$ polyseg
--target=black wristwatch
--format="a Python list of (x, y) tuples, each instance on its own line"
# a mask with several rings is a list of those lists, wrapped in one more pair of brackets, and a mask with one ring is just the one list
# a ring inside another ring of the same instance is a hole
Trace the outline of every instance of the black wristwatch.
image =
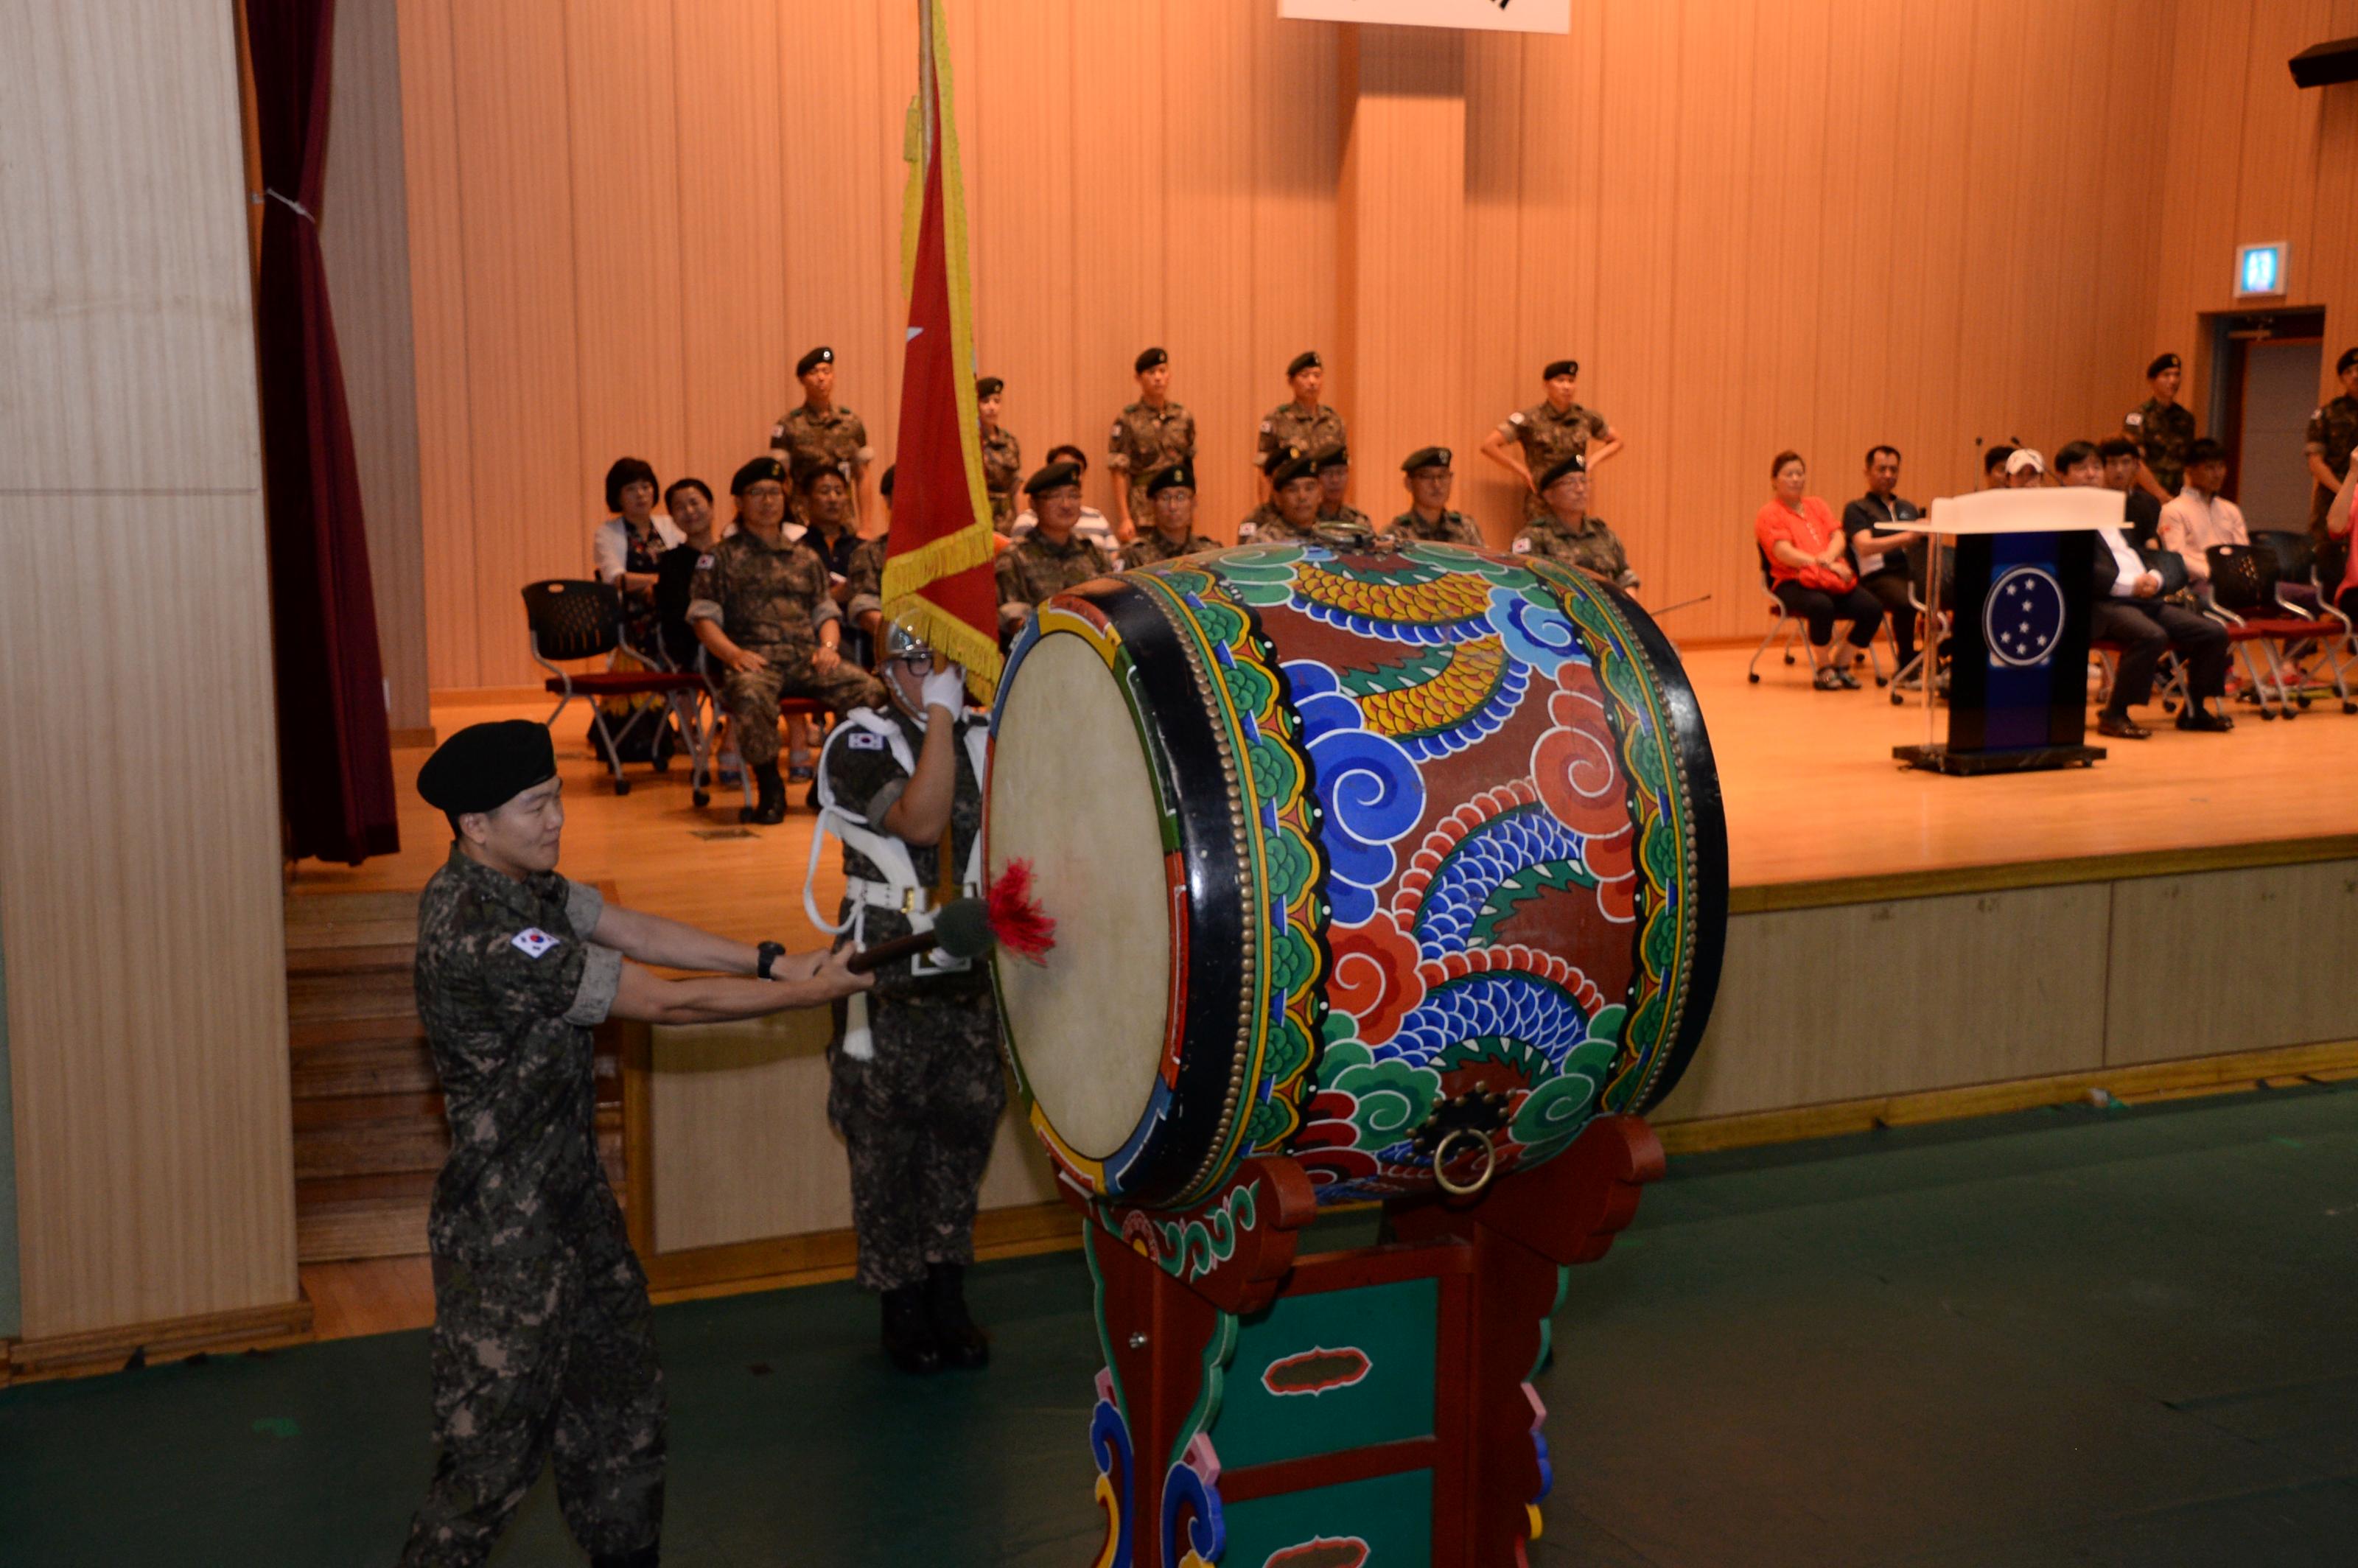
[(763, 980), (773, 979), (773, 967), (776, 959), (784, 956), (788, 949), (783, 945), (773, 941), (765, 941), (758, 945), (757, 976)]

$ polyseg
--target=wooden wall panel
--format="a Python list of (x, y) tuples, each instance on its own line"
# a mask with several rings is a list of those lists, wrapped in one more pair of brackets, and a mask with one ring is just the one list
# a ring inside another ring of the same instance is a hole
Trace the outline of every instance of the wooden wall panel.
[(613, 460), (627, 454), (648, 460), (665, 484), (687, 471), (678, 212), (677, 90), (670, 15), (629, 0), (569, 0), (563, 16), (574, 305), (579, 470), (549, 503), (557, 503), (577, 533), (569, 574), (591, 574), (589, 520), (604, 515), (602, 474)]
[[(265, 568), (237, 66), (229, 9), (99, 0), (71, 6), (0, 3), (0, 45), (22, 75), (1, 100), (0, 390), (9, 438), (0, 460), (0, 537), (25, 542), (0, 589), (0, 728), (32, 741), (0, 750), (0, 923), (10, 959), (5, 1000), (17, 1177), (24, 1336), (41, 1339), (155, 1320), (281, 1307), (297, 1300), (268, 618), (223, 609), (253, 604)], [(132, 657), (92, 656), (97, 643), (127, 640)]]
[[(1693, 1066), (1654, 1116), (1663, 1122), (2082, 1070), (2104, 1065), (2109, 883), (2093, 883), (1735, 916), (1732, 920), (1717, 1003)], [(1921, 978), (1911, 995), (1832, 978), (1825, 955), (1872, 950), (1897, 974)], [(1995, 973), (2009, 977), (2003, 987), (1986, 983)]]
[[(807, 1011), (749, 1023), (655, 1030), (653, 1051), (655, 1238), (660, 1252), (843, 1228), (852, 1224), (843, 1145), (827, 1123), (826, 1013)], [(983, 1209), (1050, 1202), (1057, 1197), (1046, 1161), (1018, 1111), (1011, 1110), (1002, 1120), (979, 1198)]]
[(379, 642), (393, 729), (415, 733), (431, 727), (416, 382), (402, 129), (401, 69), (395, 0), (343, 0), (336, 15), (328, 172), (320, 230), (363, 503)]
[(2311, 969), (2256, 960), (2257, 954), (2281, 952), (2345, 954), (2358, 942), (2358, 860), (2152, 878), (2115, 884), (2112, 905), (2105, 1063), (2153, 1062), (2236, 1050), (2344, 1040), (2358, 1035), (2358, 1017), (2336, 967)]
[[(2190, 350), (2195, 292), (2224, 287), (2227, 235), (2257, 226), (2295, 239), (2296, 278), (2342, 276), (2358, 117), (2333, 94), (2290, 97), (2279, 56), (2304, 28), (2330, 27), (2353, 0), (2302, 0), (2273, 11), (2239, 0), (1597, 0), (1564, 36), (1401, 37), (1419, 63), (1442, 48), (1463, 83), (1461, 147), (1420, 143), (1395, 156), (1463, 167), (1439, 229), (1379, 182), (1360, 186), (1392, 206), (1354, 222), (1346, 203), (1347, 28), (1280, 20), (1267, 5), (1151, 7), (1040, 0), (992, 8), (949, 6), (975, 244), (979, 368), (1008, 378), (1008, 418), (1033, 460), (1064, 439), (1098, 454), (1138, 347), (1162, 341), (1203, 437), (1203, 524), (1225, 535), (1258, 493), (1249, 461), (1259, 416), (1285, 395), (1282, 365), (1303, 346), (1328, 353), (1331, 395), (1362, 435), (1355, 499), (1385, 516), (1397, 508), (1396, 446), (1443, 438), (1461, 452), (1459, 501), (1503, 544), (1520, 512), (1513, 481), (1473, 455), (1502, 415), (1538, 397), (1537, 367), (1560, 353), (1584, 362), (1583, 392), (1631, 441), (1596, 480), (1597, 508), (1626, 535), (1655, 603), (1711, 594), (1670, 624), (1682, 639), (1737, 636), (1758, 625), (1757, 568), (1745, 539), (1775, 449), (1801, 449), (1831, 500), (1852, 494), (1868, 443), (1899, 444), (1916, 499), (1972, 487), (1981, 442), (2017, 434), (2044, 449), (2114, 427), (2158, 338)], [(402, 0), (434, 684), (503, 685), (528, 678), (512, 626), (514, 583), (579, 557), (604, 463), (625, 446), (721, 481), (792, 401), (791, 358), (812, 342), (836, 343), (842, 393), (891, 459), (903, 315), (896, 277), (902, 116), (914, 85), (914, 9), (744, 0), (573, 0), (567, 10), (462, 16), (445, 0)], [(672, 135), (676, 208), (626, 244), (584, 211), (592, 191), (648, 189)], [(546, 165), (533, 207), (477, 234), (466, 202)], [(1415, 293), (1347, 311), (1341, 296), (1379, 246)], [(671, 361), (631, 377), (626, 333), (668, 330)], [(546, 518), (509, 515), (519, 473), (557, 482)], [(2169, 169), (2194, 170), (2233, 194), (2194, 214)], [(468, 85), (532, 61), (555, 74), (487, 96)], [(484, 369), (530, 338), (550, 341), (548, 363)], [(545, 294), (510, 310), (524, 265)], [(1112, 481), (1098, 461), (1088, 496), (1109, 507)], [(503, 149), (528, 133), (565, 146)]]

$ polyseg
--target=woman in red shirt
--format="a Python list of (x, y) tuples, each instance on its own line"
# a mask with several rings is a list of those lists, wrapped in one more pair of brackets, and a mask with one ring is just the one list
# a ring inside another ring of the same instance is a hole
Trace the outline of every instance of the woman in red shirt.
[(1857, 656), (1828, 662), (1820, 656), (1832, 641), (1833, 622), (1839, 619), (1852, 622), (1848, 640), (1855, 651), (1868, 648), (1884, 614), (1880, 600), (1860, 588), (1848, 561), (1847, 540), (1826, 501), (1805, 493), (1806, 466), (1800, 454), (1790, 450), (1779, 453), (1772, 463), (1772, 497), (1755, 516), (1756, 539), (1768, 567), (1773, 592), (1790, 612), (1807, 621), (1817, 689), (1858, 688), (1859, 683), (1846, 669)]

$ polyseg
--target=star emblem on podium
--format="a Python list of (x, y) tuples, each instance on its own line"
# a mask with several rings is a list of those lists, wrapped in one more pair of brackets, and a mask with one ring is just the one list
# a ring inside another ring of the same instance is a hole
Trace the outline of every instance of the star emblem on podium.
[(2047, 664), (2064, 629), (2064, 600), (2060, 583), (2050, 570), (2038, 566), (2017, 566), (2005, 572), (1992, 586), (1983, 611), (1985, 641), (1993, 663), (2012, 667), (2034, 667)]

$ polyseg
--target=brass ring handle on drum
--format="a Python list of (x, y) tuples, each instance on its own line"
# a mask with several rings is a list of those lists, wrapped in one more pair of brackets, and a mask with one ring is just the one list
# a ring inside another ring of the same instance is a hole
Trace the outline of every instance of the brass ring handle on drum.
[[(1464, 1197), (1478, 1195), (1487, 1186), (1497, 1172), (1497, 1153), (1495, 1144), (1487, 1132), (1478, 1128), (1460, 1127), (1446, 1133), (1436, 1145), (1433, 1158), (1433, 1171), (1436, 1184), (1446, 1193), (1454, 1196)], [(1484, 1158), (1479, 1175), (1469, 1183), (1458, 1183), (1447, 1173), (1445, 1166), (1453, 1146), (1462, 1138), (1479, 1141)]]

